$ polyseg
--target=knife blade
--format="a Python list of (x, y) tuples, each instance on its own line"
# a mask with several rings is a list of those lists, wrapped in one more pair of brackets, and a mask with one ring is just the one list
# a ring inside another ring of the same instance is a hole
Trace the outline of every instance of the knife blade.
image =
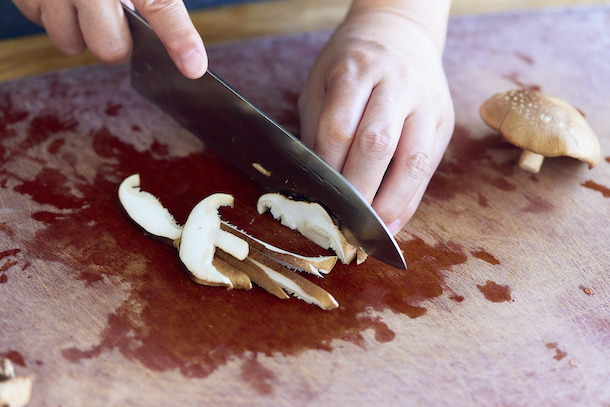
[(396, 241), (383, 222), (364, 198), (343, 176), (324, 161), (297, 138), (283, 128), (230, 86), (217, 75), (208, 70), (202, 78), (195, 80), (186, 78), (176, 67), (161, 41), (144, 19), (127, 7), (123, 5), (134, 43), (131, 61), (131, 83), (134, 88), (177, 122), (202, 140), (219, 154), (268, 190), (300, 199), (318, 202), (328, 210), (349, 242), (369, 255), (397, 268), (406, 269), (406, 264), (401, 250)]

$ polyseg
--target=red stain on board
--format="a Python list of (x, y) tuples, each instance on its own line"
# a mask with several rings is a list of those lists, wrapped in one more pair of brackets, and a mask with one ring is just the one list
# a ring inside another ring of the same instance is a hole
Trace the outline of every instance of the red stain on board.
[(65, 139), (56, 139), (51, 142), (47, 148), (47, 151), (51, 154), (57, 154), (60, 149), (65, 143)]
[(472, 251), (471, 254), (475, 257), (485, 261), (490, 264), (495, 265), (499, 265), (500, 263), (494, 256), (484, 251), (480, 250), (478, 251)]
[(0, 272), (4, 272), (8, 270), (15, 265), (19, 264), (17, 263), (19, 262), (8, 260), (1, 266), (0, 267)]
[(610, 156), (606, 157), (605, 156), (605, 161), (609, 163), (610, 163)]
[(28, 131), (28, 136), (20, 145), (20, 149), (25, 150), (37, 146), (48, 140), (51, 135), (66, 131), (74, 131), (79, 123), (74, 118), (70, 117), (64, 118), (54, 114), (43, 114), (31, 120)]
[(522, 209), (523, 212), (530, 213), (544, 213), (552, 211), (554, 209), (554, 205), (549, 202), (543, 198), (538, 196), (528, 195), (524, 195), (528, 202), (528, 205)]
[(15, 350), (11, 350), (4, 352), (0, 352), (0, 357), (2, 357), (11, 360), (11, 362), (22, 367), (26, 367), (25, 359), (24, 358), (21, 353)]
[(484, 195), (479, 192), (478, 195), (478, 202), (479, 206), (485, 208), (490, 208), (488, 200)]
[(1, 260), (7, 257), (16, 255), (17, 254), (22, 251), (20, 250), (22, 249), (11, 249), (9, 250), (8, 250), (0, 252), (0, 260)]
[(10, 93), (0, 93), (0, 135), (4, 138), (9, 138), (17, 136), (17, 134), (15, 130), (11, 128), (11, 125), (24, 121), (28, 118), (29, 114), (26, 110), (20, 109), (15, 107)]
[(14, 188), (15, 191), (23, 194), (27, 194), (31, 196), (32, 200), (42, 204), (51, 204), (59, 209), (72, 209), (81, 207), (84, 204), (82, 199), (73, 195), (70, 187), (66, 184), (67, 176), (62, 174), (60, 170), (53, 168), (45, 168), (37, 174), (36, 178), (30, 181), (25, 181), (20, 185)]
[(115, 104), (111, 102), (109, 102), (106, 108), (105, 113), (109, 116), (118, 116), (123, 106), (122, 104)]
[[(28, 154), (36, 166), (37, 173), (24, 176), (0, 169), (0, 184), (46, 207), (31, 214), (38, 227), (33, 239), (22, 243), (25, 258), (35, 258), (42, 262), (56, 262), (64, 265), (55, 277), (60, 285), (65, 280), (75, 279), (85, 282), (90, 290), (95, 290), (98, 282), (116, 281), (129, 297), (108, 318), (97, 345), (62, 349), (64, 359), (75, 363), (108, 352), (120, 352), (126, 359), (136, 360), (149, 369), (157, 371), (177, 370), (186, 377), (205, 377), (229, 361), (243, 359), (243, 379), (262, 394), (271, 394), (276, 381), (251, 355), (296, 355), (309, 350), (333, 351), (333, 340), (350, 342), (363, 348), (367, 346), (363, 332), (370, 332), (379, 344), (395, 340), (396, 334), (379, 316), (371, 315), (385, 310), (412, 318), (425, 317), (430, 299), (445, 295), (457, 303), (464, 299), (445, 284), (446, 274), (469, 258), (462, 247), (454, 243), (440, 240), (431, 243), (413, 235), (399, 243), (408, 264), (409, 271), (393, 269), (371, 258), (359, 267), (339, 265), (324, 280), (304, 275), (334, 295), (341, 307), (329, 313), (297, 299), (280, 300), (256, 287), (249, 291), (223, 289), (199, 285), (190, 280), (174, 249), (146, 237), (131, 223), (118, 202), (117, 189), (122, 179), (135, 173), (141, 173), (142, 189), (158, 196), (179, 222), (184, 222), (193, 205), (213, 192), (227, 192), (235, 195), (235, 208), (223, 208), (222, 217), (255, 236), (262, 236), (271, 243), (309, 256), (328, 253), (297, 233), (282, 226), (268, 215), (260, 216), (256, 211), (256, 201), (264, 190), (208, 149), (180, 157), (169, 156), (169, 146), (159, 137), (148, 150), (142, 151), (116, 137), (108, 127), (89, 128), (69, 100), (62, 113), (60, 99), (81, 91), (62, 85), (60, 77), (52, 76), (53, 94), (57, 101), (57, 120), (37, 120), (35, 139), (24, 133), (12, 143), (2, 141), (5, 161), (16, 162)], [(474, 148), (486, 144), (502, 149), (501, 138), (491, 138), (458, 147), (458, 155), (477, 155), (494, 173), (502, 167)], [(138, 125), (123, 125), (121, 132), (138, 132), (155, 133), (145, 122)], [(21, 147), (44, 144), (51, 155), (38, 158), (36, 148), (24, 152)], [(105, 117), (108, 98), (88, 108)], [(452, 164), (444, 168), (449, 176), (464, 175), (460, 166)], [(92, 158), (77, 165), (74, 159), (85, 147)], [(56, 140), (69, 140), (60, 131), (73, 131), (77, 143), (62, 143)], [(127, 75), (111, 74), (112, 80), (123, 81), (128, 89)], [(0, 223), (1, 232), (15, 234), (9, 225)], [(61, 159), (61, 167), (45, 162), (50, 158), (55, 165)]]
[(525, 53), (520, 52), (516, 52), (515, 54), (519, 59), (523, 61), (527, 64), (529, 65), (533, 65), (534, 63), (534, 62), (533, 58), (529, 55)]
[(548, 349), (555, 350), (555, 355), (552, 357), (558, 361), (559, 361), (563, 359), (569, 355), (564, 351), (560, 350), (557, 343), (551, 342), (544, 346)]
[[(442, 161), (434, 175), (424, 196), (424, 201), (430, 198), (442, 200), (449, 200), (457, 195), (477, 191), (479, 205), (483, 207), (488, 204), (487, 199), (479, 193), (483, 181), (506, 191), (513, 191), (517, 188), (503, 178), (512, 176), (515, 172), (515, 166), (513, 161), (498, 161), (492, 156), (492, 151), (515, 150), (514, 146), (504, 140), (500, 135), (496, 133), (477, 139), (472, 138), (468, 129), (458, 124), (455, 128), (446, 158)], [(495, 177), (490, 183), (490, 175), (499, 174), (502, 177)]]
[(487, 300), (491, 302), (504, 302), (511, 301), (511, 292), (510, 287), (506, 286), (499, 285), (493, 281), (487, 280), (485, 285), (477, 285), (477, 287)]
[(500, 177), (498, 177), (490, 181), (490, 184), (495, 187), (504, 191), (511, 192), (516, 190), (517, 186), (516, 185), (509, 182), (504, 178)]
[(596, 183), (592, 181), (587, 181), (581, 184), (581, 185), (589, 189), (599, 192), (606, 198), (610, 198), (610, 188), (604, 186)]
[(261, 395), (273, 395), (273, 383), (277, 382), (277, 377), (274, 372), (266, 368), (254, 357), (253, 358), (249, 358), (244, 361), (241, 367), (241, 377), (253, 388)]
[(0, 223), (0, 232), (11, 238), (14, 237), (15, 232), (14, 230), (8, 223), (4, 222), (5, 223)]
[[(184, 222), (192, 207), (201, 199), (215, 192), (229, 192), (235, 196), (235, 209), (222, 209), (223, 218), (257, 236), (264, 236), (269, 242), (306, 255), (327, 253), (299, 234), (281, 226), (269, 216), (260, 216), (256, 211), (256, 200), (265, 191), (208, 149), (183, 157), (169, 157), (167, 147), (160, 142), (150, 150), (141, 152), (116, 137), (105, 127), (78, 137), (89, 137), (91, 146), (99, 159), (92, 181), (79, 174), (75, 167), (65, 173), (45, 166), (33, 180), (21, 180), (14, 190), (55, 208), (33, 213), (32, 218), (45, 226), (25, 248), (30, 256), (66, 264), (74, 274), (65, 278), (76, 278), (91, 284), (112, 277), (128, 283), (130, 298), (109, 317), (98, 344), (88, 349), (74, 348), (63, 349), (62, 356), (75, 363), (84, 358), (93, 358), (105, 351), (118, 350), (130, 359), (136, 359), (150, 369), (161, 371), (177, 369), (186, 377), (205, 377), (229, 360), (249, 354), (276, 354), (293, 355), (308, 350), (332, 351), (332, 340), (339, 339), (364, 347), (363, 331), (371, 330), (379, 343), (392, 341), (396, 335), (379, 317), (369, 316), (370, 311), (386, 310), (416, 318), (426, 314), (426, 301), (446, 293), (453, 298), (459, 298), (445, 283), (445, 275), (454, 266), (465, 262), (468, 257), (460, 246), (449, 242), (428, 243), (415, 236), (400, 243), (410, 271), (392, 269), (371, 258), (359, 267), (339, 265), (324, 279), (305, 276), (332, 293), (341, 306), (329, 313), (297, 299), (279, 300), (256, 287), (249, 291), (228, 290), (197, 285), (189, 279), (174, 249), (143, 236), (123, 212), (117, 198), (117, 188), (121, 180), (134, 173), (141, 173), (143, 189), (157, 195), (179, 222)], [(260, 385), (265, 392), (267, 380)]]
[(519, 78), (519, 74), (515, 72), (508, 74), (503, 74), (502, 77), (522, 89), (527, 90), (536, 91), (540, 91), (541, 87), (539, 85), (535, 84), (527, 84), (520, 80)]
[(8, 276), (5, 274), (1, 274), (0, 277), (0, 284), (4, 284), (7, 283), (8, 279)]

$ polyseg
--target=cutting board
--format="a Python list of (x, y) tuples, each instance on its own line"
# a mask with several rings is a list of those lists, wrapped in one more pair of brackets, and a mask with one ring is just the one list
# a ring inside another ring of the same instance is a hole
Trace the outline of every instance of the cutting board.
[[(215, 191), (234, 194), (235, 207), (222, 209), (221, 216), (254, 235), (291, 250), (311, 255), (327, 253), (265, 215), (256, 214), (255, 201), (264, 191), (129, 88), (128, 67), (89, 67), (0, 84), (0, 355), (12, 359), (18, 374), (35, 377), (31, 406), (141, 406), (174, 405), (273, 406), (466, 405), (509, 406), (610, 405), (610, 171), (610, 7), (558, 11), (457, 18), (451, 20), (444, 61), (456, 109), (457, 124), (451, 144), (416, 214), (397, 238), (409, 268), (403, 272), (372, 259), (359, 266), (339, 265), (325, 278), (308, 277), (335, 296), (341, 307), (328, 312), (294, 298), (281, 301), (257, 287), (247, 291), (201, 286), (190, 280), (173, 249), (143, 236), (128, 219), (116, 199), (120, 181), (133, 173), (141, 174), (143, 189), (156, 194), (181, 223), (197, 202)], [(538, 175), (527, 174), (514, 166), (521, 152), (484, 125), (478, 116), (478, 106), (491, 94), (517, 87), (534, 87), (567, 100), (582, 111), (601, 140), (603, 159), (595, 170), (569, 158), (547, 159)], [(210, 50), (211, 68), (292, 132), (298, 132), (297, 97), (311, 63), (330, 33), (316, 32), (287, 37), (264, 38), (222, 45)]]

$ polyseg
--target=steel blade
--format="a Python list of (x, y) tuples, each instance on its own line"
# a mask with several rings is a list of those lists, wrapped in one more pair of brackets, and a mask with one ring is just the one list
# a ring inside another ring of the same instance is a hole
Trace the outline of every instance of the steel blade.
[(391, 234), (373, 209), (347, 180), (295, 137), (266, 115), (210, 70), (199, 80), (192, 80), (183, 76), (174, 64), (162, 43), (148, 24), (136, 13), (124, 7), (132, 34), (134, 45), (131, 63), (132, 86), (180, 124), (202, 140), (219, 154), (268, 190), (285, 194), (295, 198), (318, 202), (324, 206), (335, 219), (348, 241), (369, 255), (397, 268), (406, 269), (406, 264), (401, 250)]

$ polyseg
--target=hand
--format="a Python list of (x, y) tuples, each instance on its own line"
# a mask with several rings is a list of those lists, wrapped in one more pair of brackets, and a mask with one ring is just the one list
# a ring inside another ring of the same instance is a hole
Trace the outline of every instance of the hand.
[[(132, 45), (129, 29), (119, 0), (12, 0), (15, 4), (28, 19), (43, 26), (56, 47), (62, 52), (68, 55), (76, 55), (88, 48), (95, 57), (102, 62), (110, 64), (121, 63), (129, 58)], [(154, 1), (140, 0), (125, 0), (126, 5), (134, 6), (150, 24), (163, 42), (176, 65), (185, 76), (195, 79), (202, 76), (207, 68), (207, 57), (202, 40), (192, 23), (182, 0), (158, 0)]]
[(302, 140), (332, 166), (343, 174), (373, 207), (392, 233), (396, 235), (413, 215), (437, 166), (441, 159), (452, 135), (454, 124), (454, 111), (441, 59), (444, 38), (435, 41), (428, 31), (411, 19), (397, 13), (352, 7), (348, 16), (331, 37), (317, 58), (299, 100)]

